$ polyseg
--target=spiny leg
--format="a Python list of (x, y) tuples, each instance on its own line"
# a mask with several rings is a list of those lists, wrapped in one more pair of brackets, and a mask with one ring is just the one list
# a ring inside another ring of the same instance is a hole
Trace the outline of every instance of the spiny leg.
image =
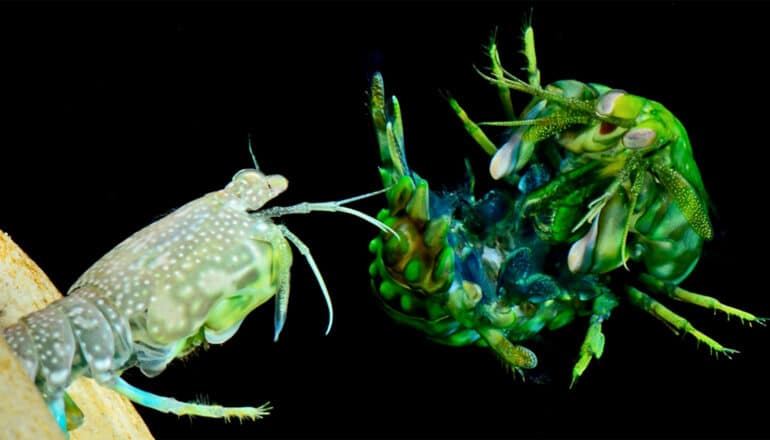
[(376, 72), (372, 77), (370, 93), (370, 109), (375, 128), (382, 161), (386, 167), (395, 169), (399, 176), (409, 174), (409, 169), (405, 160), (403, 126), (399, 103), (395, 96), (391, 96), (392, 114), (388, 111), (384, 88), (384, 81), (380, 73)]
[[(489, 56), (492, 63), (491, 69), (496, 79), (500, 80), (500, 81), (504, 79), (504, 70), (501, 63), (499, 53), (497, 49), (496, 32), (491, 39), (489, 50)], [(499, 97), (504, 110), (505, 116), (508, 120), (512, 120), (516, 119), (511, 97), (510, 89), (498, 83), (497, 85)]]
[(645, 293), (633, 287), (629, 286), (627, 289), (631, 302), (649, 313), (663, 322), (678, 335), (683, 332), (692, 335), (699, 342), (705, 343), (709, 348), (710, 352), (722, 353), (729, 358), (731, 353), (738, 353), (738, 351), (723, 346), (708, 336), (698, 330), (684, 318), (678, 315), (655, 300)]
[[(505, 86), (505, 78), (506, 70), (502, 67), (496, 41), (496, 35), (492, 37), (489, 49), (489, 56), (492, 63), (491, 69), (498, 89), (498, 94), (504, 109), (505, 115), (508, 120), (512, 121), (517, 119), (513, 107), (511, 98), (510, 87)], [(537, 67), (537, 62), (534, 39), (534, 32), (532, 27), (529, 23), (524, 30), (524, 47), (522, 53), (527, 57), (527, 68), (529, 84), (533, 87), (540, 88), (540, 73)]]
[(488, 344), (509, 366), (513, 368), (514, 372), (523, 375), (522, 369), (531, 369), (536, 367), (538, 362), (536, 355), (532, 351), (525, 347), (514, 344), (506, 338), (502, 332), (496, 329), (488, 327), (482, 327), (477, 331)]
[(748, 322), (749, 327), (753, 323), (765, 325), (766, 318), (760, 318), (748, 312), (723, 304), (715, 298), (708, 296), (688, 291), (677, 286), (668, 284), (655, 278), (648, 274), (641, 274), (640, 279), (644, 284), (658, 293), (664, 294), (676, 300), (692, 304), (715, 311), (723, 311), (729, 317), (734, 316), (741, 320), (742, 324)]
[[(523, 204), (523, 208), (526, 210), (531, 207), (544, 202), (551, 198), (559, 198), (564, 196), (565, 189), (572, 192), (581, 186), (578, 182), (586, 175), (600, 166), (600, 161), (593, 161), (567, 172), (562, 173), (553, 178), (548, 184), (544, 185), (528, 194)], [(585, 188), (586, 193), (594, 188)]]
[(154, 394), (132, 386), (119, 377), (115, 377), (114, 381), (106, 385), (138, 404), (165, 413), (172, 413), (180, 416), (184, 415), (217, 418), (229, 418), (248, 419), (255, 420), (269, 414), (270, 406), (266, 403), (257, 408), (251, 407), (225, 407), (217, 405), (210, 405), (181, 402), (175, 399)]
[(534, 39), (534, 32), (531, 24), (526, 27), (524, 34), (524, 55), (526, 56), (528, 63), (527, 67), (529, 84), (534, 87), (540, 87), (540, 72), (537, 67), (537, 62)]
[[(505, 78), (506, 71), (502, 66), (497, 48), (495, 37), (493, 37), (489, 49), (489, 54), (492, 64), (491, 68), (500, 99), (504, 109), (507, 122), (516, 121), (516, 117), (513, 109), (510, 91), (510, 87), (506, 85)], [(491, 156), (495, 155), (497, 148), (477, 123), (470, 119), (468, 115), (455, 99), (448, 97), (449, 104), (463, 124), (465, 129), (472, 138)], [(525, 45), (524, 52), (528, 61), (529, 80), (531, 85), (539, 88), (540, 82), (540, 75), (536, 65), (536, 56), (534, 46), (534, 34), (530, 25), (524, 32)]]
[(584, 372), (593, 358), (599, 359), (602, 356), (605, 342), (605, 338), (601, 328), (603, 322), (608, 319), (613, 308), (617, 306), (618, 302), (614, 295), (610, 293), (605, 293), (594, 300), (593, 305), (593, 309), (589, 327), (584, 341), (580, 349), (580, 357), (573, 368), (572, 379), (570, 389), (574, 386), (577, 380)]

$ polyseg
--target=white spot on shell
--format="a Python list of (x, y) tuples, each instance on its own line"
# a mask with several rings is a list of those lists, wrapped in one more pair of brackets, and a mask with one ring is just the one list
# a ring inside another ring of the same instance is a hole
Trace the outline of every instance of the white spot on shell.
[(109, 358), (100, 358), (102, 359), (98, 359), (93, 362), (93, 366), (96, 370), (101, 371), (107, 371), (111, 368), (112, 360)]
[(48, 375), (47, 376), (49, 381), (55, 384), (62, 384), (66, 383), (66, 381), (69, 375), (69, 370), (65, 369), (63, 370), (58, 370)]
[(199, 288), (206, 294), (212, 296), (217, 295), (224, 291), (231, 290), (231, 281), (229, 276), (225, 272), (218, 270), (207, 270), (199, 275), (198, 284)]

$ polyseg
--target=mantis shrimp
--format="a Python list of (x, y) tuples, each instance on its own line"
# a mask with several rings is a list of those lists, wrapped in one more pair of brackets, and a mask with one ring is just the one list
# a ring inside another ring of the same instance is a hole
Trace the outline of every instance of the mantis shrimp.
[[(432, 193), (427, 182), (407, 165), (400, 105), (395, 96), (387, 103), (382, 76), (377, 72), (371, 82), (370, 107), (383, 165), (379, 172), (387, 192), (388, 206), (377, 217), (398, 232), (398, 237), (384, 232), (369, 244), (375, 259), (370, 268), (373, 287), (387, 313), (399, 322), (425, 332), (432, 340), (454, 346), (477, 345), (491, 348), (515, 373), (523, 374), (539, 365), (537, 355), (524, 344), (545, 332), (561, 328), (579, 317), (589, 317), (588, 329), (572, 371), (572, 386), (604, 349), (603, 324), (623, 298), (616, 293), (619, 284), (627, 300), (668, 325), (676, 334), (689, 334), (713, 352), (727, 357), (736, 352), (708, 336), (646, 292), (721, 312), (750, 324), (764, 324), (765, 319), (679, 287), (698, 263), (704, 241), (714, 237), (708, 213), (708, 198), (684, 125), (660, 103), (603, 85), (564, 80), (541, 86), (531, 25), (523, 32), (528, 82), (503, 69), (494, 38), (489, 47), (491, 72), (480, 74), (497, 88), (508, 120), (476, 124), (454, 98), (446, 97), (470, 136), (490, 155), (489, 176), (508, 186), (475, 198), (472, 172), (467, 185), (456, 191)], [(481, 125), (508, 127), (512, 131), (499, 149), (482, 130)], [(533, 96), (531, 101), (516, 118), (511, 99), (511, 89)]]
[(293, 243), (307, 260), (319, 284), (329, 311), (327, 335), (333, 322), (333, 310), (327, 286), (307, 246), (285, 226), (272, 222), (275, 217), (317, 211), (340, 212), (356, 216), (384, 230), (393, 230), (365, 214), (342, 205), (373, 195), (377, 192), (335, 202), (303, 203), (291, 206), (262, 209), (264, 205), (287, 189), (289, 180), (280, 175), (266, 175), (256, 168), (240, 170), (224, 189), (210, 193), (185, 205), (129, 237), (101, 258), (76, 281), (65, 297), (5, 328), (3, 332), (10, 346), (19, 357), (27, 374), (35, 381), (57, 422), (65, 433), (80, 426), (83, 415), (65, 391), (74, 378), (85, 375), (129, 398), (133, 402), (159, 411), (177, 414), (219, 418), (259, 419), (270, 412), (269, 403), (256, 407), (230, 407), (182, 402), (137, 389), (119, 376), (124, 370), (136, 366), (147, 376), (153, 377), (161, 373), (172, 360), (182, 357), (204, 344), (222, 344), (235, 334), (248, 314), (275, 296), (275, 341), (279, 336), (287, 317), (292, 256), (289, 242)]

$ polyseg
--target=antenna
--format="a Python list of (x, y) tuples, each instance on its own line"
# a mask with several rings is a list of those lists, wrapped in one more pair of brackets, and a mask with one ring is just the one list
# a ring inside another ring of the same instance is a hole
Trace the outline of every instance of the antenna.
[(255, 156), (252, 145), (252, 137), (250, 131), (248, 134), (248, 147), (255, 169), (259, 171), (260, 169)]

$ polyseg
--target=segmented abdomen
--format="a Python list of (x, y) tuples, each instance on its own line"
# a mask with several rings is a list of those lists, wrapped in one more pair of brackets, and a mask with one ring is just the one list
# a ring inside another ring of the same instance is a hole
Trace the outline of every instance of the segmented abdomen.
[(128, 322), (111, 301), (92, 289), (79, 289), (70, 295), (54, 302), (45, 308), (21, 318), (19, 322), (3, 330), (6, 340), (22, 362), (25, 371), (34, 381), (48, 401), (53, 400), (60, 396), (74, 378), (82, 374), (105, 383), (115, 372), (125, 368), (133, 351), (131, 332)]
[(58, 397), (78, 375), (84, 374), (103, 383), (126, 368), (138, 365), (146, 376), (154, 376), (162, 372), (170, 361), (195, 347), (201, 340), (200, 332), (213, 306), (228, 295), (236, 295), (246, 290), (257, 299), (251, 305), (255, 307), (271, 298), (277, 289), (273, 252), (274, 241), (259, 241), (253, 237), (264, 237), (277, 227), (268, 219), (252, 217), (238, 200), (221, 190), (197, 199), (132, 235), (101, 258), (74, 283), (67, 296), (36, 312), (23, 317), (19, 323), (4, 329), (6, 339), (22, 361), (26, 371), (49, 400)]

